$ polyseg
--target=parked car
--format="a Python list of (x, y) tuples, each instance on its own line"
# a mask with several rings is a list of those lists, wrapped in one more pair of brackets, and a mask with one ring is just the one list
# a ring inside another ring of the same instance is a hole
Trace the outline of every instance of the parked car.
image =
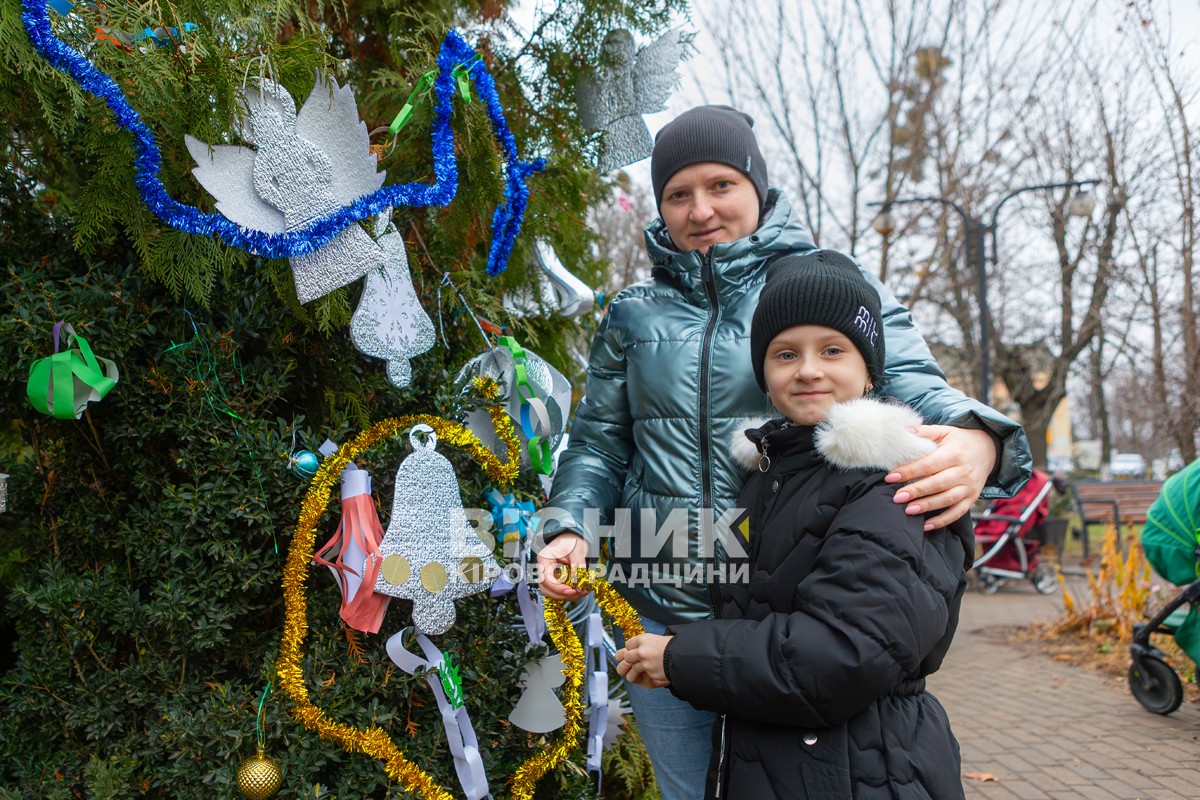
[(1147, 465), (1141, 454), (1131, 453), (1118, 453), (1113, 455), (1109, 465), (1109, 471), (1113, 478), (1145, 478)]

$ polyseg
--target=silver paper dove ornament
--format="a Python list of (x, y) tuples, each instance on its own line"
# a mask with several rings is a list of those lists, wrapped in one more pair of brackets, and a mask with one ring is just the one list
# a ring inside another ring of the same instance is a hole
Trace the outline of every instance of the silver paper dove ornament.
[[(359, 120), (352, 90), (320, 77), (299, 113), (285, 88), (267, 79), (259, 79), (259, 89), (242, 90), (242, 101), (245, 111), (242, 135), (254, 148), (232, 145), (209, 145), (185, 135), (185, 144), (198, 165), (192, 172), (200, 184), (217, 199), (217, 211), (244, 228), (271, 233), (293, 232), (380, 188), (386, 175), (377, 171), (377, 160), (370, 151), (367, 127)], [(355, 223), (318, 251), (290, 259), (298, 298), (303, 304), (324, 295), (384, 265), (384, 251)]]
[(595, 301), (594, 291), (564, 267), (551, 243), (538, 239), (534, 244), (532, 269), (536, 272), (536, 288), (532, 290), (526, 287), (506, 294), (502, 301), (505, 308), (515, 316), (524, 317), (557, 314), (568, 317), (579, 317), (591, 311)]
[(366, 355), (386, 360), (388, 380), (401, 389), (409, 384), (412, 376), (410, 359), (429, 350), (435, 343), (435, 328), (416, 295), (409, 267), (403, 238), (391, 222), (389, 209), (374, 220), (377, 244), (382, 250), (385, 258), (383, 266), (367, 270), (362, 296), (351, 320), (350, 333), (352, 342), (358, 350)]
[(617, 29), (610, 31), (603, 42), (600, 63), (596, 68), (581, 75), (577, 84), (577, 105), (582, 123), (587, 129), (602, 131), (603, 146), (598, 166), (599, 172), (609, 172), (649, 157), (654, 145), (642, 115), (664, 111), (670, 95), (679, 82), (679, 66), (693, 37), (681, 27), (669, 31), (654, 42), (638, 50), (629, 30)]
[[(394, 503), (389, 524), (379, 548), (383, 563), (375, 585), (375, 592), (413, 601), (412, 622), (423, 634), (436, 635), (448, 631), (456, 617), (454, 600), (489, 589), (501, 571), (492, 552), (468, 522), (463, 507), (457, 477), (450, 462), (435, 450), (437, 438), (430, 426), (416, 425), (410, 434), (413, 451), (400, 465), (396, 473)], [(428, 437), (424, 443), (417, 437), (421, 432)]]

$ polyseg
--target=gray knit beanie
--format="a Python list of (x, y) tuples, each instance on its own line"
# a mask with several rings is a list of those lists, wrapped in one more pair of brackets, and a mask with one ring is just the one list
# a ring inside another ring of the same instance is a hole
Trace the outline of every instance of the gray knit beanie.
[(866, 280), (852, 259), (834, 251), (818, 250), (809, 253), (782, 257), (771, 265), (752, 321), (751, 334), (751, 356), (758, 385), (765, 391), (764, 363), (769, 344), (782, 331), (797, 325), (820, 325), (834, 329), (845, 335), (855, 346), (863, 357), (872, 383), (879, 386), (884, 367), (885, 349), (879, 294)]
[(663, 191), (670, 178), (681, 169), (697, 163), (714, 162), (728, 165), (746, 174), (757, 191), (761, 211), (767, 200), (768, 181), (766, 164), (759, 149), (753, 129), (753, 117), (725, 105), (708, 105), (693, 108), (681, 114), (661, 129), (656, 136), (651, 162), (652, 181), (657, 208), (661, 208)]

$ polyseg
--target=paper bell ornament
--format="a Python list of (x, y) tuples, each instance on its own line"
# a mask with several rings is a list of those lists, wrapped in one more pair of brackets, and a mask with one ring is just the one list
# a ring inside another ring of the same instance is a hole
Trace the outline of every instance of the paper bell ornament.
[[(432, 428), (417, 424), (410, 435), (413, 451), (400, 465), (396, 473), (394, 502), (389, 526), (379, 549), (382, 559), (381, 570), (375, 584), (375, 592), (413, 601), (412, 623), (423, 633), (436, 636), (448, 630), (456, 618), (454, 600), (489, 589), (500, 571), (491, 551), (468, 522), (463, 507), (457, 477), (450, 462), (435, 450), (437, 438)], [(428, 436), (425, 442), (419, 441), (419, 432)]]
[(507, 719), (514, 725), (531, 733), (547, 733), (562, 727), (566, 719), (563, 705), (553, 690), (565, 682), (561, 656), (555, 653), (528, 664), (521, 678), (521, 685), (525, 688), (522, 695)]
[[(300, 112), (284, 87), (262, 78), (258, 89), (242, 90), (242, 100), (246, 115), (243, 136), (255, 149), (234, 145), (210, 145), (185, 135), (185, 144), (198, 165), (192, 172), (199, 183), (217, 199), (216, 210), (244, 228), (269, 233), (294, 232), (381, 187), (386, 174), (377, 171), (377, 158), (370, 152), (367, 128), (359, 119), (352, 90), (319, 76)], [(359, 225), (351, 225), (329, 243), (311, 254), (290, 258), (298, 299), (305, 304), (386, 265), (384, 251)]]
[(362, 296), (351, 320), (350, 333), (352, 342), (361, 353), (387, 361), (387, 374), (392, 384), (400, 388), (408, 386), (412, 378), (410, 360), (432, 348), (436, 340), (434, 327), (416, 294), (409, 268), (403, 237), (391, 223), (390, 210), (376, 219), (377, 242), (384, 254), (384, 264), (367, 272)]
[(506, 294), (503, 299), (504, 308), (516, 316), (525, 317), (556, 314), (568, 317), (579, 317), (591, 311), (595, 303), (595, 292), (578, 278), (567, 270), (550, 244), (542, 239), (534, 243), (533, 268), (536, 272), (537, 288), (531, 291), (528, 287)]
[(670, 95), (679, 82), (679, 67), (692, 36), (679, 27), (668, 32), (653, 43), (638, 50), (632, 34), (628, 30), (614, 29), (604, 39), (599, 67), (584, 73), (577, 83), (578, 110), (584, 126), (590, 130), (602, 130), (603, 146), (598, 168), (600, 172), (608, 172), (649, 157), (654, 145), (642, 115), (664, 111)]
[[(118, 369), (113, 361), (95, 356), (86, 340), (76, 334), (72, 326), (59, 322), (53, 328), (54, 355), (36, 361), (31, 365), (27, 386), (27, 396), (36, 410), (60, 419), (79, 419), (88, 403), (98, 401), (108, 394), (117, 383), (119, 376)], [(66, 350), (59, 353), (60, 333), (65, 330), (67, 335)]]

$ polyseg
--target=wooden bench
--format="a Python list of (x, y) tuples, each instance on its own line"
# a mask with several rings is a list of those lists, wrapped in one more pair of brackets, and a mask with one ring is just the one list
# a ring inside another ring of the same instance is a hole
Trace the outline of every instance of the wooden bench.
[(1070, 485), (1076, 511), (1080, 519), (1080, 528), (1076, 529), (1082, 540), (1084, 558), (1089, 555), (1088, 526), (1092, 524), (1113, 524), (1119, 528), (1123, 523), (1128, 529), (1132, 524), (1144, 524), (1149, 506), (1158, 498), (1163, 485), (1161, 481), (1081, 481)]

